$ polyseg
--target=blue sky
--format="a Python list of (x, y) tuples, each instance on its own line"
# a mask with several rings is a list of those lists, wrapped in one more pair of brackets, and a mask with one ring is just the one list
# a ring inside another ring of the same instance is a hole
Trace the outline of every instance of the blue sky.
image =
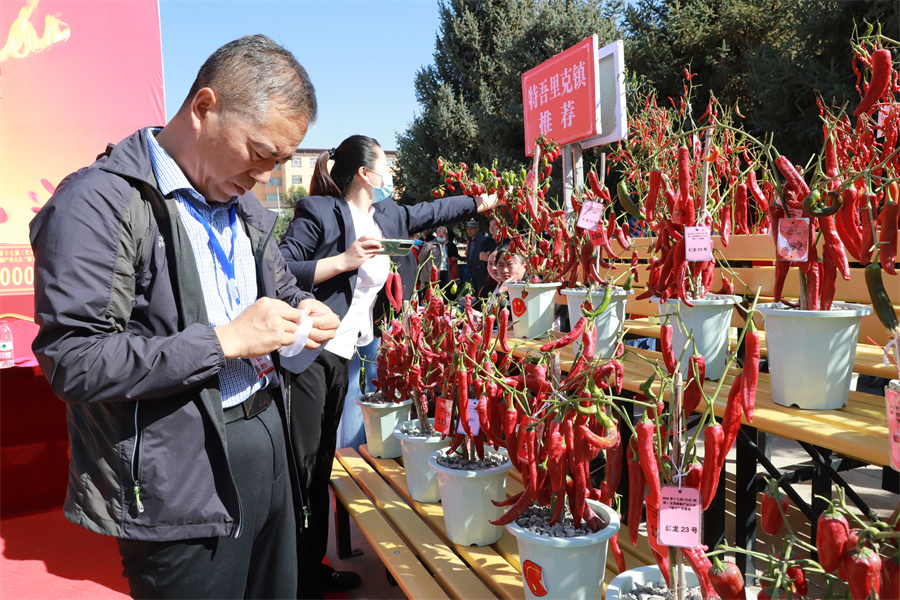
[(159, 0), (167, 120), (173, 115), (184, 99), (200, 65), (219, 46), (242, 35), (263, 33), (289, 49), (308, 71), (317, 91), (320, 117), (300, 146), (310, 148), (328, 148), (336, 146), (348, 136), (359, 133), (375, 137), (385, 149), (396, 149), (396, 134), (405, 130), (419, 108), (415, 98), (414, 77), (418, 69), (432, 63), (439, 20), (437, 0), (374, 1), (340, 1), (287, 0), (263, 2), (208, 0)]

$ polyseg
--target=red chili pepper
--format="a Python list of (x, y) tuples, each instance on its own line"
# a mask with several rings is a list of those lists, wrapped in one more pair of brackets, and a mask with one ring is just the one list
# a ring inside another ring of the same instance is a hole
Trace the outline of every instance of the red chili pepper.
[(825, 242), (824, 254), (830, 254), (833, 262), (838, 268), (844, 280), (850, 281), (850, 270), (845, 249), (836, 229), (834, 216), (818, 217), (819, 228), (822, 232)]
[(747, 178), (747, 186), (750, 193), (758, 205), (760, 211), (765, 212), (768, 210), (769, 203), (758, 185), (755, 171), (749, 171)]
[(618, 571), (621, 573), (628, 569), (625, 562), (624, 555), (619, 544), (618, 537), (618, 530), (609, 540), (609, 545), (614, 557)]
[(400, 308), (397, 310), (401, 310), (404, 298), (403, 284), (401, 275), (397, 272), (395, 272), (394, 281), (394, 295)]
[(507, 343), (509, 313), (508, 309), (502, 309), (499, 314), (498, 335), (498, 341), (501, 351), (508, 354), (511, 350)]
[(805, 574), (802, 568), (795, 566), (791, 566), (786, 569), (785, 573), (788, 579), (792, 580), (792, 593), (798, 597), (803, 597), (807, 596), (809, 589)]
[(871, 55), (871, 62), (872, 74), (865, 95), (854, 112), (854, 116), (858, 116), (869, 111), (884, 94), (889, 87), (893, 72), (892, 67), (892, 59), (890, 50), (886, 49), (881, 49), (874, 51)]
[(677, 358), (675, 355), (673, 347), (673, 326), (667, 322), (660, 326), (660, 344), (665, 366), (670, 374), (674, 374), (677, 364)]
[(886, 201), (879, 217), (881, 224), (879, 236), (880, 263), (884, 271), (892, 275), (896, 275), (895, 264), (897, 259), (898, 243), (898, 217), (900, 217), (900, 205), (896, 202), (898, 194), (897, 190), (898, 186), (896, 182), (891, 182), (889, 189), (893, 188), (893, 193), (889, 193), (892, 201)]
[[(818, 310), (819, 308), (820, 293), (818, 261), (809, 264), (815, 264), (815, 266), (806, 271), (807, 289), (807, 310)], [(814, 254), (814, 249), (810, 247), (810, 255)]]
[(512, 522), (522, 514), (534, 501), (531, 488), (526, 487), (524, 491), (514, 504), (502, 515), (498, 519), (489, 521), (492, 525), (502, 526)]
[(656, 433), (656, 425), (645, 418), (635, 426), (637, 436), (638, 454), (648, 488), (648, 503), (658, 505), (661, 500), (661, 486), (659, 474), (659, 465), (654, 442), (654, 437)]
[(728, 247), (732, 230), (732, 209), (731, 205), (725, 205), (720, 213), (719, 232), (723, 246)]
[(777, 158), (775, 162), (776, 166), (785, 178), (788, 186), (797, 194), (792, 200), (788, 200), (787, 194), (785, 194), (785, 200), (791, 208), (802, 209), (802, 201), (809, 195), (810, 191), (808, 186), (805, 181), (788, 158), (782, 155)]
[(832, 260), (831, 254), (826, 252), (824, 257), (823, 262), (819, 263), (820, 270), (819, 274), (820, 288), (820, 293), (819, 306), (821, 311), (827, 311), (831, 309), (836, 291), (837, 269)]
[(587, 175), (588, 182), (590, 186), (592, 191), (598, 196), (603, 196), (603, 189), (599, 182), (597, 174), (594, 170), (590, 170)]
[[(688, 374), (688, 384), (685, 386), (683, 396), (683, 408), (686, 415), (690, 415), (695, 411), (702, 401), (702, 386), (705, 379), (705, 358), (699, 354), (692, 354), (689, 359)], [(695, 378), (694, 374), (695, 367), (698, 374)]]
[(700, 583), (702, 597), (709, 599), (716, 597), (716, 591), (712, 585), (709, 573), (712, 568), (712, 564), (708, 557), (704, 553), (706, 546), (700, 546), (692, 548), (681, 548), (682, 555), (687, 559), (698, 578)]
[(862, 236), (857, 205), (858, 194), (855, 188), (848, 188), (841, 192), (843, 203), (836, 215), (836, 226), (839, 236), (843, 242), (845, 248), (855, 260), (860, 261), (861, 257)]
[(720, 460), (724, 464), (725, 456), (730, 450), (736, 440), (741, 423), (742, 405), (741, 395), (742, 375), (738, 374), (735, 378), (730, 389), (724, 415), (722, 421), (722, 427), (724, 431), (724, 441)]
[(600, 487), (601, 496), (601, 500), (604, 504), (611, 505), (613, 499), (618, 489), (621, 482), (622, 468), (624, 448), (620, 437), (618, 443), (606, 450), (605, 478)]
[(627, 523), (629, 534), (629, 538), (634, 547), (638, 547), (638, 539), (639, 527), (642, 520), (645, 491), (646, 484), (642, 467), (640, 462), (634, 455), (633, 444), (629, 443), (626, 451), (629, 481), (629, 503), (627, 519)]
[(659, 506), (651, 503), (648, 497), (647, 508), (647, 534), (651, 549), (658, 566), (663, 574), (667, 586), (671, 587), (671, 583), (669, 577), (669, 558), (668, 547), (662, 545), (658, 542), (659, 522)]
[[(783, 525), (783, 520), (782, 511), (786, 517), (790, 505), (789, 498), (777, 489), (770, 486), (763, 494), (761, 501), (761, 514), (760, 525), (763, 531), (770, 535), (778, 535)], [(780, 504), (781, 510), (778, 509)]]
[(711, 567), (708, 571), (708, 577), (712, 586), (717, 594), (724, 600), (745, 600), (746, 596), (745, 591), (745, 584), (743, 576), (740, 570), (734, 563), (728, 562), (722, 562), (717, 556), (713, 558)]
[(847, 546), (849, 535), (849, 527), (846, 518), (832, 506), (818, 517), (817, 523), (816, 546), (819, 557), (819, 563), (826, 572), (833, 573), (837, 570), (843, 559)]
[(694, 460), (684, 475), (683, 482), (685, 486), (699, 489), (701, 485), (703, 467), (699, 462), (695, 456)]
[(843, 562), (847, 575), (847, 581), (849, 585), (851, 598), (861, 600), (869, 598), (872, 591), (877, 597), (880, 592), (880, 582), (881, 560), (877, 552), (867, 547), (850, 549), (846, 554)]
[(650, 173), (648, 194), (644, 206), (644, 211), (647, 221), (653, 221), (662, 181), (662, 172), (658, 170), (655, 170)]
[(720, 472), (724, 461), (722, 450), (724, 442), (724, 431), (721, 425), (716, 422), (704, 428), (704, 467), (702, 472), (700, 489), (704, 512), (708, 509), (717, 491)]
[(742, 183), (737, 185), (735, 189), (735, 225), (736, 233), (740, 235), (750, 233), (747, 218), (747, 204), (748, 190), (747, 185)]
[(893, 556), (882, 558), (881, 575), (881, 584), (880, 593), (882, 598), (900, 598), (900, 553), (895, 552)]
[(752, 422), (759, 373), (760, 351), (760, 342), (758, 329), (751, 318), (747, 325), (747, 330), (744, 337), (745, 351), (744, 367), (741, 376), (741, 399), (743, 412), (748, 422)]
[(540, 352), (545, 353), (571, 344), (581, 336), (584, 330), (587, 320), (584, 316), (581, 316), (573, 329), (562, 337), (556, 339), (545, 344), (540, 348)]
[(677, 201), (677, 205), (673, 214), (673, 221), (678, 224), (689, 226), (695, 225), (695, 213), (694, 200), (691, 194), (691, 178), (690, 151), (687, 147), (681, 146), (678, 151), (678, 172), (679, 194)]
[(393, 309), (398, 312), (402, 309), (402, 301), (398, 302), (394, 294), (394, 289), (393, 280), (396, 273), (392, 272), (389, 272), (385, 284), (385, 291), (389, 302)]

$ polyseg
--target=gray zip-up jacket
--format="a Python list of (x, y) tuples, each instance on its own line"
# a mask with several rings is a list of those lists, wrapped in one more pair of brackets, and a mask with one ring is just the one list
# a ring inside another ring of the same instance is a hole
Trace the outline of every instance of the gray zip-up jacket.
[[(174, 198), (164, 198), (156, 185), (147, 148), (148, 129), (142, 129), (110, 149), (93, 164), (66, 177), (32, 222), (30, 236), (35, 258), (35, 316), (40, 329), (32, 348), (55, 393), (66, 403), (71, 455), (65, 514), (69, 520), (99, 533), (128, 539), (162, 541), (240, 534), (241, 505), (226, 457), (227, 438), (217, 374), (227, 363), (213, 328), (208, 323), (201, 284), (188, 235), (181, 222)], [(259, 295), (279, 298), (294, 306), (312, 295), (298, 290), (271, 235), (276, 218), (249, 193), (238, 199), (237, 214), (251, 241), (256, 263)], [(288, 412), (277, 389), (275, 397), (286, 423)]]

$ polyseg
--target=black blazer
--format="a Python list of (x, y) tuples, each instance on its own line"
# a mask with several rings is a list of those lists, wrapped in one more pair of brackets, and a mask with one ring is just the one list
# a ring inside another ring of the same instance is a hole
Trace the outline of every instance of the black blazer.
[[(357, 270), (341, 273), (317, 285), (313, 283), (317, 261), (343, 252), (357, 239), (348, 202), (344, 199), (327, 196), (313, 196), (300, 199), (296, 205), (294, 216), (280, 245), (281, 251), (300, 289), (311, 292), (342, 319), (348, 312), (356, 284)], [(386, 239), (408, 239), (410, 235), (420, 231), (471, 217), (478, 213), (474, 198), (467, 196), (455, 196), (413, 205), (398, 205), (390, 198), (375, 204), (374, 220), (381, 229)], [(409, 299), (415, 287), (417, 264), (411, 253), (403, 257), (391, 257), (402, 278), (405, 299)], [(313, 361), (320, 350), (306, 350), (293, 357), (281, 359), (281, 364), (291, 372), (302, 373)], [(383, 312), (387, 298), (383, 287), (376, 301), (374, 317), (377, 324)]]

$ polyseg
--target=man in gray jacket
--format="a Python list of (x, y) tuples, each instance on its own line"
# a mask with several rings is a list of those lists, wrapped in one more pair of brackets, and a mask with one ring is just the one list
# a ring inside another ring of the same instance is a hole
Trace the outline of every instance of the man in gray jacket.
[(35, 256), (35, 306), (40, 331), (32, 347), (55, 393), (66, 402), (71, 452), (69, 486), (64, 510), (68, 519), (98, 533), (116, 536), (133, 597), (252, 598), (295, 597), (297, 589), (295, 512), (296, 472), (286, 450), (290, 403), (286, 399), (276, 350), (294, 343), (308, 331), (307, 349), (331, 339), (339, 323), (333, 312), (297, 287), (271, 235), (276, 216), (261, 207), (249, 189), (267, 181), (275, 166), (291, 158), (317, 113), (314, 89), (304, 69), (290, 53), (264, 36), (247, 36), (221, 47), (203, 65), (181, 109), (165, 127), (143, 129), (108, 149), (95, 163), (68, 176), (31, 223), (31, 241)]

